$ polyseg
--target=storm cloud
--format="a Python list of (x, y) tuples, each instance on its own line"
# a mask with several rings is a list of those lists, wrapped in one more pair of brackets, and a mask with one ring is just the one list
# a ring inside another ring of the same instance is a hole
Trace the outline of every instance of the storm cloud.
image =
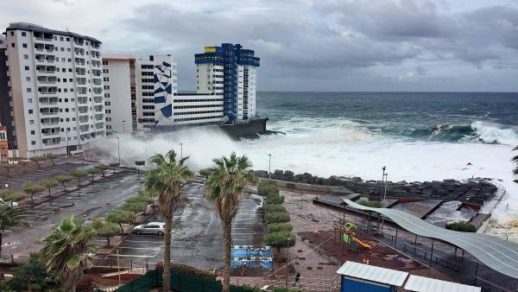
[(105, 51), (131, 54), (144, 57), (154, 53), (172, 53), (178, 60), (180, 89), (193, 89), (195, 80), (194, 53), (202, 51), (204, 46), (230, 42), (238, 43), (255, 50), (261, 61), (258, 86), (260, 90), (460, 90), (517, 91), (518, 55), (518, 5), (516, 1), (418, 0), (315, 0), (167, 1), (102, 1), (98, 0), (34, 1), (13, 1), (0, 2), (0, 25), (7, 26), (9, 22), (27, 21), (58, 29), (68, 29), (102, 39)]

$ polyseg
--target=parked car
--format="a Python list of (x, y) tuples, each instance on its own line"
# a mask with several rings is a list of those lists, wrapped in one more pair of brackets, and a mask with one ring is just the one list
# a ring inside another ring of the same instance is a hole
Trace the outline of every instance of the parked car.
[(163, 236), (165, 231), (164, 227), (166, 223), (160, 222), (148, 222), (150, 223), (135, 226), (132, 231), (133, 233), (138, 235), (143, 234), (147, 234)]
[(16, 208), (18, 207), (18, 203), (14, 201), (4, 201), (1, 197), (0, 199), (0, 205), (8, 205), (12, 208)]

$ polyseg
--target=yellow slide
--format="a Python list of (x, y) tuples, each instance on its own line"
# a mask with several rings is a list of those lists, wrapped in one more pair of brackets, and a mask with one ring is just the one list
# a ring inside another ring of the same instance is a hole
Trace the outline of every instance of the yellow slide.
[(364, 248), (367, 249), (372, 249), (372, 247), (368, 244), (367, 243), (360, 240), (356, 238), (352, 239), (359, 245)]

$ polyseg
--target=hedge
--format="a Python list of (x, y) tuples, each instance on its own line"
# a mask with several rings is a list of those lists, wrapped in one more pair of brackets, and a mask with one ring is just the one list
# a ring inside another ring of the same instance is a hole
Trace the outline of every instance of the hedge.
[(279, 205), (284, 203), (284, 196), (281, 196), (277, 194), (273, 195), (270, 195), (266, 197), (266, 204), (271, 204), (269, 205), (277, 204)]
[(260, 182), (257, 188), (258, 194), (261, 196), (265, 197), (269, 195), (272, 195), (279, 194), (279, 190), (277, 185), (275, 182), (269, 181), (264, 181), (264, 180)]
[(453, 222), (455, 223), (450, 223), (445, 226), (446, 228), (446, 229), (463, 232), (476, 232), (477, 230), (476, 226), (472, 224), (465, 222)]
[(290, 232), (286, 231), (279, 231), (281, 232), (276, 232), (268, 234), (266, 237), (267, 244), (271, 246), (279, 248), (286, 247), (291, 247), (295, 245), (295, 241), (296, 239), (294, 234)]
[(364, 206), (370, 207), (373, 208), (380, 208), (382, 205), (381, 201), (371, 201), (363, 199), (359, 201), (358, 202), (358, 203)]
[(286, 212), (268, 212), (270, 213), (266, 213), (266, 218), (269, 224), (270, 223), (281, 223), (288, 222), (290, 221), (290, 217), (288, 213)]
[(268, 225), (268, 229), (270, 233), (273, 233), (281, 231), (286, 231), (291, 232), (293, 228), (291, 224), (283, 223), (273, 223)]
[(286, 210), (283, 205), (277, 204), (267, 204), (266, 207), (266, 212), (286, 212)]

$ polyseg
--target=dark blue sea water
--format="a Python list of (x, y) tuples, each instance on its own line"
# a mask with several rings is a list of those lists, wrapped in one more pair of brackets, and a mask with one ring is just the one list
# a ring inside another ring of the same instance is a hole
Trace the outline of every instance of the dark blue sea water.
[[(304, 125), (297, 125), (297, 122), (303, 123), (312, 119), (322, 123), (316, 126), (326, 127), (325, 119), (331, 123), (338, 120), (348, 120), (370, 131), (409, 138), (442, 141), (456, 141), (477, 140), (488, 143), (511, 143), (518, 135), (518, 93), (446, 93), (424, 92), (414, 93), (404, 92), (259, 92), (257, 100), (259, 115), (269, 117), (273, 128), (278, 130), (291, 131), (303, 130)], [(286, 126), (285, 121), (292, 121), (293, 128)], [(495, 132), (502, 129), (501, 133)]]

